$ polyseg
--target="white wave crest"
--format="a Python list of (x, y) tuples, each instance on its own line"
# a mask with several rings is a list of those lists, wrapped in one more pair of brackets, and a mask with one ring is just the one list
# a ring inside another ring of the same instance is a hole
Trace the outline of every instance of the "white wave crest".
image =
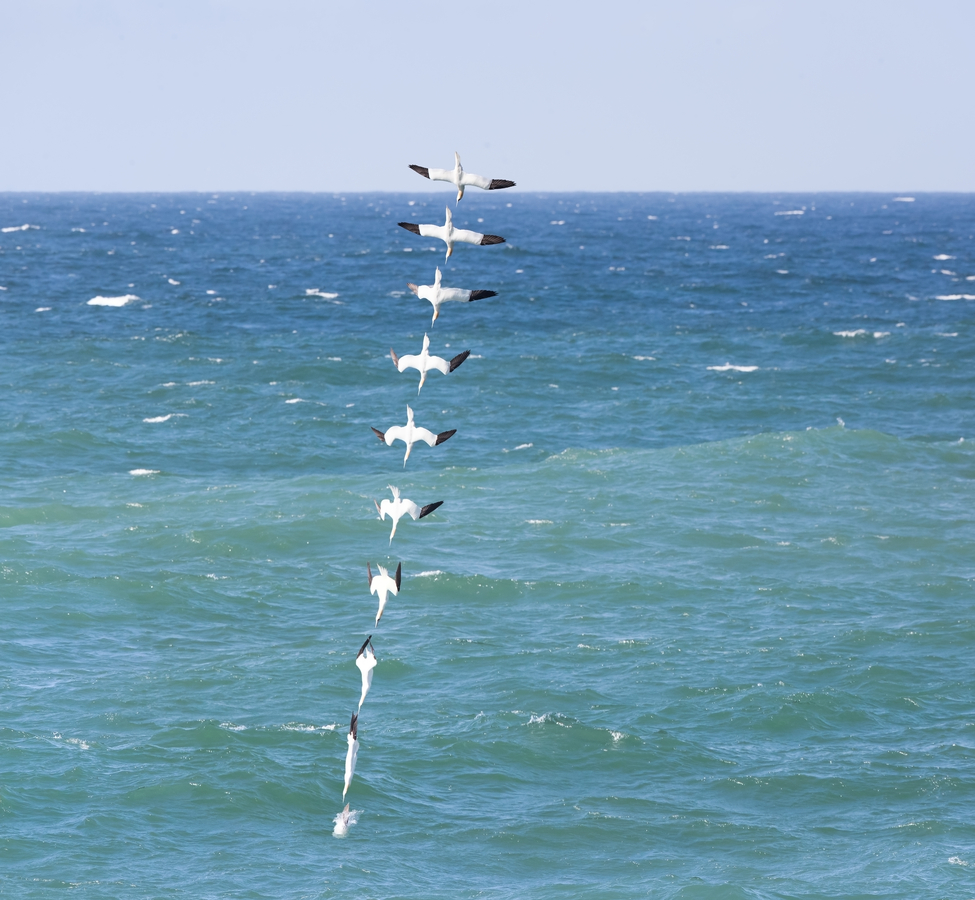
[(965, 300), (975, 300), (975, 294), (951, 294), (947, 295), (939, 295), (935, 297), (935, 299), (944, 301)]
[(939, 254), (934, 256), (933, 255), (933, 259), (937, 261), (943, 261), (952, 260), (957, 257), (951, 255), (945, 254)]
[(525, 521), (528, 524), (538, 525), (547, 524), (553, 524), (552, 520), (538, 519), (530, 519)]
[(39, 226), (24, 224), (19, 226), (11, 226), (0, 228), (0, 232), (4, 233), (8, 233), (22, 231), (26, 231), (30, 229), (39, 229)]
[(774, 216), (781, 216), (804, 215), (804, 210), (798, 209), (800, 210), (775, 211)]
[(866, 329), (858, 329), (856, 330), (850, 330), (833, 332), (834, 335), (846, 338), (854, 338), (858, 336), (867, 334)]
[(908, 203), (915, 202), (915, 197), (901, 196), (903, 197), (897, 197), (893, 198), (893, 202), (904, 202)]
[(113, 297), (97, 296), (87, 301), (87, 305), (95, 306), (116, 307), (122, 307), (131, 302), (140, 300), (139, 296), (132, 294), (125, 294), (127, 295)]
[(445, 573), (441, 570), (429, 570), (418, 573), (415, 577), (432, 577), (442, 575)]
[(758, 370), (759, 367), (755, 366), (743, 366), (727, 363), (720, 366), (708, 366), (707, 369), (709, 370), (721, 372), (729, 371), (748, 372), (752, 372)]
[(335, 292), (328, 292), (313, 288), (311, 289), (306, 289), (305, 292), (307, 296), (316, 296), (322, 298), (322, 299), (333, 300), (339, 297), (339, 294)]
[(129, 470), (128, 474), (135, 476), (146, 476), (158, 474), (160, 473), (160, 470), (156, 470), (141, 468), (137, 468), (135, 469)]

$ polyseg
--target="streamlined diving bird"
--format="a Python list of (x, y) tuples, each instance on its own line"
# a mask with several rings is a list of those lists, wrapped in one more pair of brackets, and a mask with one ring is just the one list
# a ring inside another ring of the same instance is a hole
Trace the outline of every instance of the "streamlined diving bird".
[(390, 355), (394, 364), (401, 373), (408, 368), (416, 368), (420, 374), (418, 394), (422, 388), (428, 371), (435, 370), (445, 374), (452, 372), (464, 362), (470, 354), (470, 350), (465, 351), (453, 357), (449, 362), (445, 359), (429, 354), (429, 348), (430, 341), (426, 333), (423, 338), (422, 351), (416, 355), (406, 355), (399, 357), (391, 347)]
[(414, 520), (422, 519), (441, 506), (444, 501), (439, 501), (420, 507), (412, 501), (400, 496), (400, 490), (396, 487), (389, 485), (394, 499), (383, 499), (381, 504), (374, 500), (380, 519), (384, 520), (387, 514), (392, 518), (393, 525), (390, 536), (390, 544), (394, 536), (399, 520), (403, 515), (407, 514)]
[(387, 446), (391, 446), (397, 440), (402, 440), (406, 445), (406, 452), (404, 456), (404, 468), (414, 443), (420, 441), (425, 442), (428, 446), (433, 447), (446, 441), (456, 433), (456, 428), (436, 434), (427, 429), (414, 425), (413, 410), (407, 404), (407, 423), (403, 426), (393, 426), (383, 432), (373, 427), (371, 429), (381, 442), (385, 442)]
[(350, 826), (356, 823), (358, 811), (350, 811), (350, 805), (347, 803), (343, 810), (334, 817), (335, 826), (333, 830), (333, 835), (341, 837), (347, 835)]
[[(362, 687), (358, 710), (361, 711), (361, 707), (370, 689), (373, 677), (373, 670), (377, 664), (377, 660), (371, 644), (371, 634), (363, 644), (358, 653), (355, 662), (361, 673)], [(385, 595), (381, 599), (380, 616), (382, 608), (385, 604)], [(397, 573), (396, 587), (398, 588), (400, 570), (398, 568)], [(371, 594), (373, 578), (369, 570)], [(384, 576), (386, 571), (380, 567), (380, 571)]]
[(353, 713), (351, 720), (350, 729), (347, 735), (347, 742), (348, 746), (345, 764), (345, 777), (344, 788), (342, 798), (344, 801), (354, 773), (356, 763), (358, 747), (357, 734), (357, 723), (358, 713)]
[(496, 235), (484, 234), (468, 230), (454, 228), (452, 221), (452, 214), (449, 208), (445, 208), (446, 216), (445, 224), (441, 226), (426, 224), (418, 224), (406, 222), (398, 222), (399, 226), (413, 233), (421, 236), (437, 238), (445, 241), (447, 246), (446, 259), (452, 255), (454, 242), (461, 242), (479, 245), (491, 245), (505, 243), (505, 238)]
[[(382, 616), (389, 594), (397, 595), (401, 584), (401, 562), (398, 566), (394, 577), (389, 576), (387, 569), (377, 564), (379, 575), (373, 577), (369, 563), (367, 563), (367, 568), (370, 590), (370, 594), (377, 594), (379, 601), (379, 606), (375, 622), (377, 627)], [(364, 688), (363, 699), (368, 688)], [(369, 642), (368, 640), (363, 646), (363, 650)], [(355, 664), (360, 665), (358, 658)], [(371, 683), (371, 673), (369, 677)], [(377, 663), (373, 662), (373, 666)]]
[(418, 285), (411, 283), (406, 283), (411, 291), (421, 299), (429, 300), (433, 306), (433, 316), (431, 325), (437, 320), (441, 304), (448, 301), (472, 302), (476, 300), (489, 298), (497, 295), (495, 291), (487, 290), (466, 290), (441, 286), (442, 275), (440, 270), (437, 266), (434, 285)]
[(460, 201), (464, 194), (465, 187), (472, 186), (487, 190), (495, 190), (511, 187), (515, 185), (513, 181), (502, 179), (489, 179), (485, 177), (465, 172), (462, 166), (459, 154), (455, 150), (455, 167), (451, 169), (429, 168), (410, 164), (410, 168), (422, 176), (431, 180), (442, 181), (454, 184), (458, 190), (456, 202)]

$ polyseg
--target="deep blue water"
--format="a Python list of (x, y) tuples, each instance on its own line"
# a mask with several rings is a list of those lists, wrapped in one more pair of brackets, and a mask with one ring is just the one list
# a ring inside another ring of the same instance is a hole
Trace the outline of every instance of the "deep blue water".
[[(397, 221), (441, 223), (452, 192), (439, 194), (295, 195), (0, 195), (0, 609), (0, 893), (18, 897), (269, 897), (899, 898), (975, 896), (975, 597), (975, 196), (960, 195), (611, 195), (467, 191), (454, 224), (506, 236), (504, 246), (459, 246), (445, 266), (443, 245), (397, 228)], [(370, 632), (380, 661), (359, 722), (359, 762), (347, 799), (360, 816), (345, 839), (331, 835), (341, 801), (347, 726), (360, 692), (354, 653)], [(405, 423), (407, 403), (422, 427), (458, 432), (440, 447), (385, 448), (369, 430)], [(393, 543), (373, 506), (393, 484), (418, 503), (444, 502), (429, 518), (401, 521)], [(431, 310), (405, 283), (429, 284), (439, 263), (448, 286), (497, 290), (498, 297)], [(388, 353), (418, 353), (425, 332), (438, 356), (472, 355), (450, 376), (396, 372)], [(376, 628), (365, 563), (403, 566), (403, 586)], [(91, 299), (129, 297), (124, 306), (89, 305)]]

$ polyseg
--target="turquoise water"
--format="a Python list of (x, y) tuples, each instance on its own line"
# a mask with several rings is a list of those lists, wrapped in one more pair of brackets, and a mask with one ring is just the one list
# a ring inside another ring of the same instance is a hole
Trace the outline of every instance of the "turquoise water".
[[(467, 193), (454, 223), (506, 236), (502, 247), (459, 247), (445, 266), (442, 247), (397, 228), (396, 221), (441, 222), (448, 190), (436, 195), (0, 195), (0, 227), (37, 226), (0, 233), (0, 386), (0, 593), (0, 892), (19, 897), (299, 897), (898, 898), (975, 896), (975, 725), (973, 584), (975, 580), (975, 204), (970, 196), (792, 195), (551, 195)], [(349, 720), (360, 695), (355, 653), (370, 632), (380, 661), (360, 718), (358, 766), (347, 799), (360, 816), (345, 839), (335, 838)], [(445, 306), (436, 324), (405, 282), (430, 283), (439, 263), (446, 284), (499, 291), (493, 299)], [(450, 376), (397, 374), (387, 352), (416, 353), (425, 332), (441, 357), (472, 349), (471, 359)], [(368, 429), (403, 423), (408, 402), (424, 427), (458, 432), (441, 447), (385, 448)], [(445, 501), (429, 518), (401, 521), (393, 543), (374, 509), (392, 483), (417, 502)], [(403, 586), (376, 628), (365, 563), (403, 566)], [(128, 296), (124, 307), (88, 306), (90, 298)]]

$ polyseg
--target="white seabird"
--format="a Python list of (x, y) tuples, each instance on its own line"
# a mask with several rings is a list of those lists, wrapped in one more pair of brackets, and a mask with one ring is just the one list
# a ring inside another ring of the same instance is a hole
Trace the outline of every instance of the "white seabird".
[(418, 224), (406, 222), (398, 222), (400, 226), (413, 233), (421, 236), (437, 238), (445, 241), (447, 246), (446, 259), (452, 255), (454, 242), (461, 242), (479, 245), (491, 245), (504, 243), (505, 239), (500, 236), (480, 233), (469, 230), (455, 228), (452, 223), (452, 214), (449, 208), (445, 208), (446, 215), (445, 224), (441, 226), (426, 224)]
[(418, 285), (411, 283), (406, 283), (411, 291), (421, 299), (429, 300), (434, 308), (432, 324), (437, 320), (441, 304), (448, 301), (470, 302), (495, 296), (497, 292), (489, 290), (466, 290), (441, 286), (442, 273), (437, 266), (434, 285)]
[[(362, 687), (358, 710), (361, 711), (361, 707), (370, 689), (373, 677), (373, 670), (377, 664), (377, 660), (371, 644), (371, 634), (359, 650), (355, 662), (361, 673), (362, 681)], [(381, 598), (380, 615), (385, 602), (385, 595)], [(372, 586), (373, 578), (370, 571), (370, 592), (373, 593)], [(399, 577), (397, 577), (396, 586), (398, 591)], [(385, 574), (385, 570), (380, 569), (381, 574)], [(399, 576), (399, 568), (396, 573)], [(379, 617), (377, 615), (377, 625)]]
[(426, 516), (441, 506), (444, 501), (439, 501), (420, 507), (409, 499), (401, 498), (399, 488), (389, 485), (394, 500), (383, 499), (381, 503), (374, 501), (380, 519), (384, 520), (388, 513), (393, 522), (390, 538), (390, 544), (397, 528), (399, 519), (405, 514), (409, 514), (414, 521)]
[(401, 373), (408, 368), (416, 368), (420, 373), (420, 380), (418, 390), (418, 395), (422, 388), (428, 371), (436, 370), (444, 374), (452, 372), (464, 362), (470, 354), (470, 350), (465, 351), (453, 357), (449, 362), (442, 358), (429, 354), (429, 336), (425, 334), (423, 339), (422, 350), (418, 355), (406, 355), (399, 357), (391, 347), (390, 355), (394, 364)]
[(379, 440), (390, 446), (397, 440), (402, 440), (406, 445), (406, 452), (404, 456), (404, 468), (414, 443), (420, 441), (425, 442), (428, 446), (433, 447), (443, 443), (456, 433), (456, 428), (436, 434), (424, 428), (414, 425), (414, 420), (412, 408), (407, 404), (407, 422), (405, 426), (393, 426), (383, 432), (373, 427), (371, 429), (377, 436)]
[(411, 164), (410, 168), (422, 176), (431, 180), (442, 181), (454, 184), (458, 190), (456, 202), (463, 198), (465, 187), (472, 186), (487, 190), (495, 190), (515, 186), (515, 182), (504, 179), (489, 179), (485, 177), (465, 172), (462, 166), (459, 154), (455, 150), (455, 167), (451, 169), (429, 168)]
[(350, 807), (348, 803), (341, 812), (335, 816), (334, 820), (335, 826), (333, 830), (333, 835), (340, 837), (347, 835), (350, 826), (356, 824), (358, 811), (350, 811)]
[(351, 720), (350, 729), (347, 735), (347, 740), (348, 746), (345, 764), (345, 779), (342, 799), (344, 801), (354, 773), (356, 763), (358, 747), (357, 734), (357, 723), (358, 713), (353, 713)]
[[(387, 569), (377, 564), (379, 575), (373, 577), (369, 563), (367, 563), (367, 568), (370, 590), (370, 594), (377, 594), (379, 601), (379, 606), (375, 622), (377, 626), (382, 616), (389, 594), (397, 595), (401, 584), (401, 562), (398, 566), (394, 577), (389, 575)], [(364, 691), (361, 698), (365, 699), (365, 693), (368, 689), (365, 685), (365, 671), (363, 668), (363, 677)], [(362, 665), (357, 657), (356, 663), (362, 670)], [(362, 649), (369, 643), (368, 639)], [(375, 660), (370, 668), (376, 665)], [(372, 676), (370, 673), (369, 678), (370, 684)]]

